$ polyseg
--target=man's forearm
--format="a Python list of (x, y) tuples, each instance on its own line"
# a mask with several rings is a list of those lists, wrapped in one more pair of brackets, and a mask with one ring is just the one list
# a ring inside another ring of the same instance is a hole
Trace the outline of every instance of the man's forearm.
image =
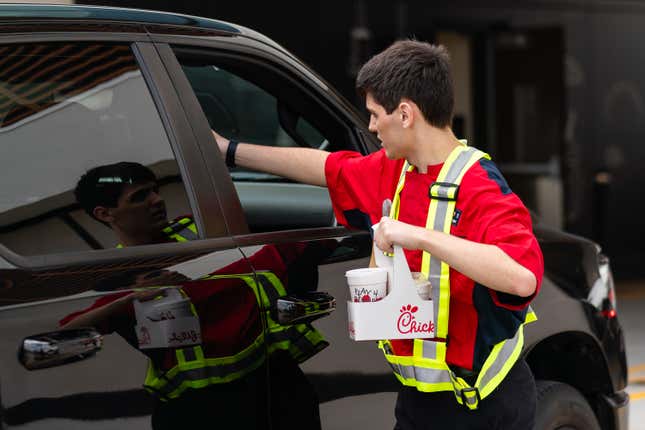
[(329, 152), (311, 148), (291, 147), (274, 147), (242, 142), (230, 148), (230, 140), (215, 131), (211, 130), (214, 138), (223, 156), (228, 159), (233, 153), (235, 165), (250, 169), (272, 174), (290, 179), (302, 183), (326, 187), (325, 165)]
[(422, 229), (419, 238), (420, 244), (419, 248), (426, 250), (458, 271), (479, 283), (497, 291), (503, 292), (523, 297), (527, 297), (534, 293), (538, 283), (533, 273), (515, 261), (498, 247), (494, 245), (477, 243), (468, 240), (427, 229)]
[(491, 289), (523, 297), (531, 296), (537, 287), (537, 281), (534, 274), (529, 270), (515, 261), (498, 247), (494, 245), (478, 243), (422, 227), (415, 226), (384, 217), (380, 221), (379, 226), (375, 234), (375, 239), (379, 248), (392, 253), (392, 244), (398, 244), (407, 249), (415, 250), (420, 249), (445, 262), (454, 269), (477, 282)]
[(61, 328), (68, 329), (92, 326), (95, 327), (103, 322), (107, 318), (114, 313), (123, 309), (127, 304), (131, 302), (134, 296), (132, 294), (124, 296), (114, 301), (92, 310), (79, 315), (75, 318), (63, 325)]
[(276, 147), (239, 143), (235, 155), (235, 164), (247, 168), (264, 172), (291, 179), (297, 182), (321, 186), (326, 186), (325, 169), (325, 163), (329, 152), (311, 148)]

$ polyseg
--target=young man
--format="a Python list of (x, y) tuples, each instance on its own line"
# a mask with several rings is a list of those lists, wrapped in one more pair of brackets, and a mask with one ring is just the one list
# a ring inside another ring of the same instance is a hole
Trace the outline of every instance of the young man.
[[(374, 239), (380, 250), (392, 252), (393, 243), (403, 247), (411, 270), (423, 272), (432, 281), (436, 323), (435, 338), (384, 341), (380, 344), (397, 377), (402, 383), (396, 406), (397, 429), (453, 428), (458, 429), (532, 429), (536, 403), (535, 384), (529, 368), (519, 355), (522, 348), (522, 325), (535, 319), (528, 305), (538, 291), (543, 271), (542, 255), (533, 233), (529, 213), (517, 196), (512, 193), (499, 171), (486, 155), (466, 146), (451, 131), (454, 104), (453, 87), (448, 54), (443, 47), (411, 40), (397, 42), (371, 59), (362, 67), (357, 79), (357, 89), (364, 94), (370, 117), (369, 129), (381, 140), (384, 149), (368, 156), (346, 151), (331, 154), (308, 148), (285, 149), (233, 143), (214, 133), (215, 138), (229, 165), (239, 165), (280, 175), (299, 181), (328, 187), (338, 222), (345, 225), (381, 222)], [(382, 217), (384, 201), (393, 201), (390, 217)]]
[[(98, 166), (89, 170), (79, 180), (75, 189), (75, 197), (86, 213), (96, 220), (111, 228), (119, 242), (120, 246), (131, 246), (193, 239), (197, 237), (195, 224), (188, 215), (168, 222), (164, 199), (159, 194), (156, 176), (150, 169), (138, 163), (130, 162), (119, 162), (113, 164)], [(180, 236), (173, 236), (176, 232), (181, 232)]]

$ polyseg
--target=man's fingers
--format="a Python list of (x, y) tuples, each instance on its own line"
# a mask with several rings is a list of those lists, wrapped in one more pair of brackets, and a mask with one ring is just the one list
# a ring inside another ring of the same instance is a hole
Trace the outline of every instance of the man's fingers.
[(393, 249), (392, 244), (383, 237), (381, 237), (375, 240), (377, 247), (378, 248), (382, 251), (387, 252), (393, 252)]

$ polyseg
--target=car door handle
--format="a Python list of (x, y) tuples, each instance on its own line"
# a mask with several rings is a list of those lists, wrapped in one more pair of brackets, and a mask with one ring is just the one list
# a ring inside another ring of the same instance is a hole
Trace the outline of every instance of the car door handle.
[(62, 365), (91, 357), (103, 347), (103, 336), (93, 328), (78, 328), (76, 329), (68, 329), (37, 334), (24, 338), (19, 348), (18, 355), (19, 362), (28, 370), (32, 370)]
[(285, 296), (278, 299), (275, 308), (275, 319), (282, 325), (286, 325), (310, 322), (314, 320), (328, 315), (335, 310), (336, 306), (335, 298), (326, 292), (315, 292), (313, 291), (304, 293)]

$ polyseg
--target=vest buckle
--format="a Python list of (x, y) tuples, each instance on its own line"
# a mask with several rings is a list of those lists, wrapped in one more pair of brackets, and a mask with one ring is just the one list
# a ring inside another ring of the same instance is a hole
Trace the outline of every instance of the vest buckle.
[(456, 201), (458, 196), (459, 185), (447, 182), (433, 182), (429, 188), (429, 197), (433, 199), (445, 201)]
[[(477, 387), (467, 387), (459, 389), (459, 393), (461, 398), (464, 405), (470, 408), (477, 405), (481, 400), (479, 391)], [(473, 392), (476, 394), (473, 396), (469, 396), (465, 393), (470, 393)]]

